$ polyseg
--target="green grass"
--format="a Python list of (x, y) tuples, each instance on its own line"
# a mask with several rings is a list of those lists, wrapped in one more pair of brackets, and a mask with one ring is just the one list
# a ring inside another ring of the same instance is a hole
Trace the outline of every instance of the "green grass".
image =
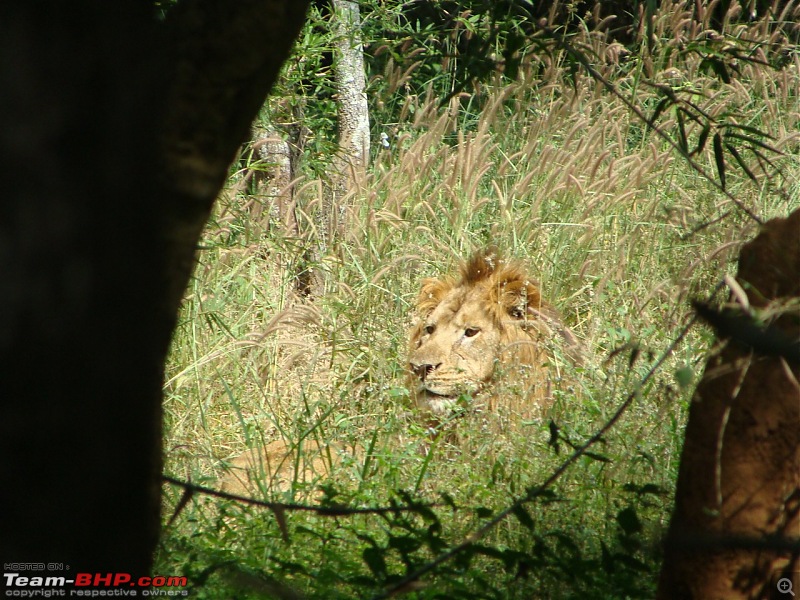
[[(708, 330), (695, 326), (650, 380), (639, 388), (640, 379), (690, 319), (689, 297), (707, 296), (725, 273), (733, 273), (738, 247), (757, 232), (756, 225), (641, 126), (622, 104), (585, 77), (570, 89), (557, 69), (543, 85), (513, 84), (490, 92), (479, 115), (447, 110), (422, 99), (345, 206), (345, 230), (316, 267), (325, 273), (326, 294), (309, 303), (293, 295), (297, 249), (308, 241), (293, 239), (264, 212), (255, 223), (243, 194), (224, 194), (206, 231), (169, 360), (165, 390), (165, 473), (211, 486), (224, 472), (224, 461), (276, 438), (301, 446), (314, 440), (372, 448), (372, 456), (332, 466), (320, 500), (306, 485), (271, 494), (271, 500), (373, 507), (418, 502), (437, 506), (393, 515), (320, 516), (287, 510), (284, 530), (273, 512), (197, 495), (164, 533), (156, 570), (187, 575), (197, 598), (277, 598), (288, 589), (318, 599), (369, 597), (469, 536), (488, 518), (546, 479), (571, 451), (566, 441), (552, 448), (547, 419), (523, 424), (501, 436), (487, 434), (488, 415), (466, 417), (458, 425), (463, 447), (458, 451), (439, 443), (425, 456), (426, 437), (404, 390), (405, 343), (419, 280), (452, 270), (460, 259), (489, 242), (527, 263), (548, 298), (590, 350), (591, 360), (567, 375), (573, 389), (561, 393), (550, 415), (568, 441), (579, 445), (605, 423), (630, 392), (638, 396), (616, 427), (559, 479), (548, 494), (494, 529), (474, 547), (423, 578), (425, 585), (410, 593), (411, 598), (641, 598), (653, 596), (659, 563), (658, 541), (667, 524), (689, 398), (711, 338)], [(798, 129), (798, 76), (757, 71), (748, 91), (695, 77), (692, 84), (715, 91), (697, 99), (710, 111), (740, 110), (756, 125), (782, 139)], [(800, 206), (796, 182), (782, 195), (729, 172), (728, 189), (766, 220)], [(637, 73), (634, 67), (612, 79), (621, 90), (634, 89)], [(300, 183), (302, 205), (318, 203), (319, 186)], [(168, 516), (176, 505), (181, 491), (166, 485), (163, 505)], [(729, 211), (729, 216), (695, 234), (689, 232)], [(713, 155), (697, 157), (713, 173)], [(797, 164), (785, 160), (783, 167), (796, 177)], [(638, 91), (637, 102), (645, 105), (647, 90)]]

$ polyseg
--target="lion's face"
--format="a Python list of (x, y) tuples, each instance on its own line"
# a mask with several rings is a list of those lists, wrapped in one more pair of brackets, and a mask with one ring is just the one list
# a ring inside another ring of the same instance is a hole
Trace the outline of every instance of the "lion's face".
[(417, 321), (410, 334), (409, 368), (413, 398), (420, 409), (437, 416), (446, 415), (463, 393), (474, 398), (485, 390), (500, 373), (514, 379), (528, 390), (537, 379), (537, 371), (542, 369), (543, 356), (541, 341), (559, 321), (553, 310), (542, 301), (538, 287), (518, 264), (506, 262), (492, 254), (484, 252), (473, 256), (461, 269), (459, 278), (424, 280), (417, 302)]
[(440, 412), (448, 408), (452, 401), (462, 394), (475, 395), (494, 373), (494, 357), (499, 356), (501, 344), (501, 332), (485, 309), (480, 290), (461, 290), (455, 289), (450, 291), (439, 305), (424, 320), (410, 357), (410, 367), (416, 379), (417, 399), (425, 408), (429, 408), (434, 412)]

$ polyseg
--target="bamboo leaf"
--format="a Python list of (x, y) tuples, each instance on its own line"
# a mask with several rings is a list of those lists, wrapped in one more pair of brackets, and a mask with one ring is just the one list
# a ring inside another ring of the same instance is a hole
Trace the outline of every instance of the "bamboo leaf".
[(525, 507), (520, 504), (518, 504), (513, 507), (512, 512), (514, 515), (524, 527), (532, 531), (533, 531), (535, 527), (533, 519), (530, 514)]
[(270, 506), (279, 528), (283, 539), (285, 543), (289, 543), (290, 539), (287, 521), (284, 507), (277, 504), (275, 504)]
[(660, 116), (664, 109), (670, 105), (670, 98), (664, 96), (659, 102), (656, 106), (651, 117), (650, 117), (649, 121), (651, 125), (656, 123), (657, 120)]
[(705, 64), (709, 65), (716, 74), (724, 83), (729, 84), (731, 83), (731, 78), (724, 61), (716, 57), (706, 57), (701, 63), (701, 69)]
[(738, 139), (744, 141), (753, 146), (757, 146), (778, 155), (783, 155), (783, 152), (776, 148), (752, 137), (746, 136), (740, 134), (727, 132), (725, 138)]
[(384, 578), (387, 572), (387, 567), (384, 555), (384, 550), (378, 547), (366, 547), (362, 554), (362, 558), (374, 576), (380, 579)]
[(626, 535), (630, 535), (642, 532), (643, 527), (634, 507), (627, 507), (619, 512), (617, 516), (617, 522), (625, 533)]
[(736, 148), (730, 144), (725, 144), (725, 146), (730, 154), (731, 154), (738, 164), (746, 174), (752, 181), (757, 183), (758, 181), (756, 177), (747, 165)]
[(751, 147), (750, 151), (756, 156), (759, 161), (759, 165), (764, 173), (768, 176), (771, 176), (767, 170), (762, 163), (762, 161), (767, 163), (774, 171), (776, 173), (783, 177), (787, 177), (786, 176), (782, 168), (778, 166), (766, 156), (757, 150)]
[(741, 130), (752, 134), (761, 137), (765, 137), (774, 140), (778, 139), (769, 133), (761, 130), (755, 127), (750, 126), (736, 123), (725, 123), (724, 127), (728, 130), (735, 129)]
[(677, 119), (679, 131), (679, 146), (683, 153), (684, 154), (688, 155), (688, 144), (684, 121), (683, 116), (683, 110), (679, 108), (676, 112)]
[(725, 170), (725, 164), (722, 139), (721, 135), (718, 131), (713, 138), (714, 155), (717, 169), (719, 176), (720, 184), (724, 191), (726, 187)]
[(693, 155), (701, 153), (705, 147), (706, 142), (711, 130), (711, 126), (708, 122), (703, 128), (698, 138), (697, 146), (696, 147), (692, 154)]
[(645, 22), (647, 37), (648, 52), (653, 52), (653, 44), (655, 39), (654, 22), (657, 5), (658, 4), (656, 0), (646, 0), (645, 7), (645, 16), (646, 20)]
[(604, 455), (598, 453), (592, 452), (584, 452), (584, 456), (592, 460), (604, 463), (609, 463), (614, 462), (610, 458)]

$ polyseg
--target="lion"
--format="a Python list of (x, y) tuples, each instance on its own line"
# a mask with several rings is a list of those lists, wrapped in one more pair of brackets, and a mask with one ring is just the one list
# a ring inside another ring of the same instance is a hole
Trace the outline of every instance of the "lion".
[(533, 416), (551, 401), (555, 355), (550, 351), (553, 341), (560, 338), (568, 357), (574, 361), (580, 359), (580, 345), (570, 330), (564, 326), (557, 311), (542, 298), (538, 285), (519, 262), (504, 260), (492, 248), (475, 253), (462, 265), (458, 276), (424, 280), (417, 298), (415, 323), (410, 331), (408, 366), (411, 396), (417, 407), (435, 424), (448, 420), (465, 400), (472, 406), (484, 406), (490, 410), (518, 411), (522, 416)]
[[(534, 416), (551, 401), (553, 386), (558, 379), (558, 353), (553, 353), (553, 346), (560, 344), (571, 362), (582, 362), (583, 348), (552, 306), (543, 300), (537, 283), (528, 275), (521, 263), (504, 260), (491, 248), (475, 254), (461, 266), (459, 276), (424, 280), (417, 300), (416, 321), (410, 332), (408, 361), (411, 393), (414, 402), (434, 426), (445, 422), (456, 413), (462, 400), (469, 400), (471, 406), (497, 410), (501, 408), (524, 417)], [(332, 469), (344, 461), (366, 461), (366, 452), (357, 446), (346, 448), (340, 444), (306, 444), (301, 451), (281, 440), (255, 448), (228, 462), (221, 490), (231, 493), (251, 494), (264, 487), (281, 492), (312, 487), (330, 476)]]
[(223, 476), (219, 480), (220, 491), (241, 496), (258, 496), (262, 490), (284, 493), (294, 490), (300, 498), (306, 496), (319, 497), (318, 485), (328, 479), (332, 470), (347, 462), (358, 461), (361, 457), (360, 449), (346, 446), (340, 443), (320, 443), (312, 440), (300, 447), (281, 440), (276, 440), (265, 445), (249, 449), (240, 455), (226, 462)]

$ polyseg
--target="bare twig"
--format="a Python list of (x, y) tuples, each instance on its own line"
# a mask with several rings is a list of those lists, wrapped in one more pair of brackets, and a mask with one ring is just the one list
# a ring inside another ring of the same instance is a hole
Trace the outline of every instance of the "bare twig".
[[(381, 514), (411, 512), (421, 509), (438, 508), (446, 505), (439, 503), (417, 503), (409, 505), (403, 505), (384, 507), (351, 507), (335, 505), (331, 506), (316, 506), (294, 503), (282, 503), (259, 500), (239, 495), (224, 492), (177, 479), (167, 475), (162, 475), (163, 481), (181, 487), (186, 491), (184, 495), (198, 493), (214, 497), (231, 500), (246, 504), (268, 508), (274, 512), (281, 511), (299, 511), (312, 512), (322, 516), (346, 516), (364, 514)], [(186, 505), (182, 498), (179, 509)]]

